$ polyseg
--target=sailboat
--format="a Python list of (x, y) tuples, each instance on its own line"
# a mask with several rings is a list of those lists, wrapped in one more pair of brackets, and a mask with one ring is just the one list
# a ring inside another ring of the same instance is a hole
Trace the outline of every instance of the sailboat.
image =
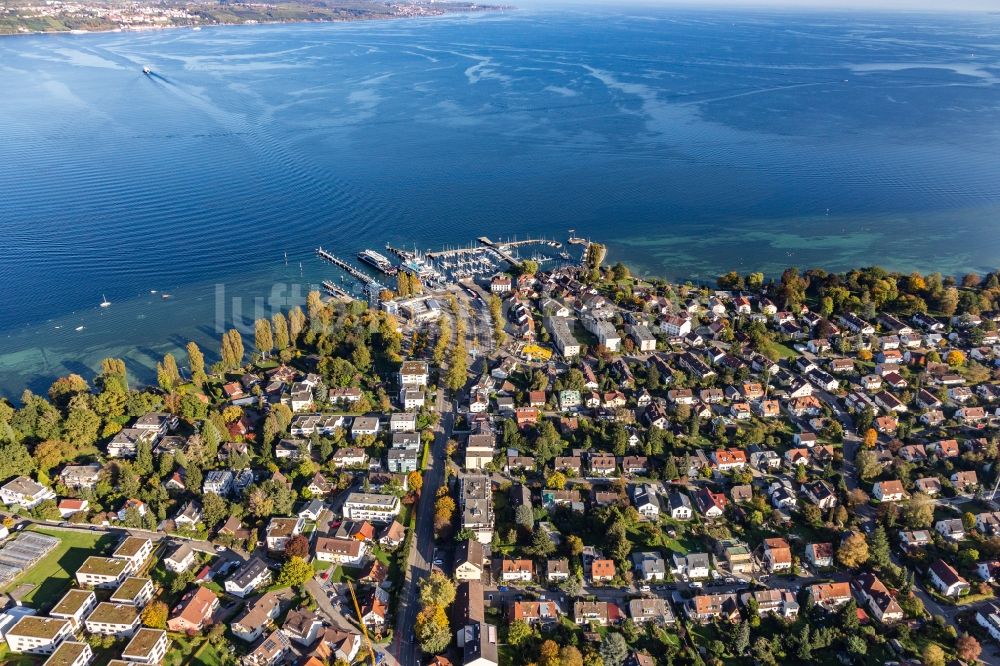
[(106, 308), (110, 306), (111, 302), (107, 300), (105, 295), (103, 293), (102, 296), (103, 301), (99, 304), (101, 308)]

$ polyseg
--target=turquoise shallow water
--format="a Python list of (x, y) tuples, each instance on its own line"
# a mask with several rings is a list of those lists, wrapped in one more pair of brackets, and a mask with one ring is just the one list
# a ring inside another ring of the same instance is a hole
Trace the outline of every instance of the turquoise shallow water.
[[(639, 272), (703, 280), (730, 269), (779, 271), (789, 263), (837, 268), (878, 262), (895, 268), (957, 272), (1000, 265), (996, 230), (1000, 199), (1000, 16), (683, 12), (643, 8), (616, 12), (515, 12), (374, 23), (229, 27), (149, 33), (19, 37), (0, 40), (0, 225), (6, 245), (0, 263), (0, 392), (15, 396), (26, 384), (41, 389), (57, 374), (92, 369), (105, 354), (125, 355), (138, 378), (149, 379), (155, 358), (193, 337), (215, 351), (218, 283), (225, 286), (223, 322), (232, 319), (232, 296), (242, 297), (244, 313), (279, 284), (314, 284), (334, 274), (311, 255), (319, 243), (347, 256), (388, 241), (428, 249), (477, 237), (536, 234), (565, 238), (568, 228), (611, 244), (610, 260), (625, 259)], [(102, 311), (97, 305), (104, 293), (114, 305)], [(149, 290), (169, 291), (167, 302)], [(148, 63), (158, 76), (141, 75)]]

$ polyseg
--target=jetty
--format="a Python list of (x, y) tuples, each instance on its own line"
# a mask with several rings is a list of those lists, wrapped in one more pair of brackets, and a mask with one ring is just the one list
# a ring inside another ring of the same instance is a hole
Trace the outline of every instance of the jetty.
[(503, 248), (484, 235), (476, 239), (481, 245), (493, 251), (501, 258), (512, 266), (518, 266), (521, 262), (510, 253), (509, 250)]
[(342, 301), (347, 301), (356, 300), (349, 293), (331, 281), (326, 280), (321, 283), (325, 291), (332, 296)]
[(388, 288), (376, 280), (356, 267), (340, 259), (331, 253), (320, 247), (316, 249), (316, 254), (322, 259), (331, 263), (362, 283), (363, 288), (371, 303), (377, 303), (380, 292)]

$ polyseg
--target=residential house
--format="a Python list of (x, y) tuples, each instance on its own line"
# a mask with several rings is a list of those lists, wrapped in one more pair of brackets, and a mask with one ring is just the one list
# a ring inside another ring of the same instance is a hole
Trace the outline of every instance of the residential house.
[(666, 566), (663, 558), (659, 552), (646, 551), (648, 552), (637, 552), (632, 554), (632, 559), (635, 570), (638, 575), (639, 579), (646, 583), (659, 582), (664, 580), (666, 575)]
[(969, 471), (957, 471), (951, 475), (951, 481), (957, 492), (964, 493), (968, 493), (974, 491), (979, 485), (977, 474), (973, 469)]
[(291, 645), (287, 636), (276, 628), (248, 655), (243, 658), (242, 662), (244, 666), (275, 666), (283, 662), (286, 656), (291, 651)]
[(272, 572), (261, 558), (252, 555), (236, 572), (225, 581), (224, 587), (227, 593), (243, 598), (250, 594), (256, 589), (270, 582), (272, 576)]
[(617, 605), (611, 602), (601, 601), (574, 601), (574, 621), (579, 625), (586, 625), (594, 623), (600, 626), (607, 626), (616, 624), (623, 619), (622, 615)]
[(872, 613), (876, 619), (884, 624), (895, 622), (903, 619), (904, 614), (902, 609), (891, 592), (873, 573), (863, 572), (854, 578), (853, 585), (859, 597)]
[(935, 530), (948, 540), (956, 541), (960, 541), (965, 538), (965, 530), (961, 519), (957, 518), (945, 519), (940, 520), (935, 523)]
[(613, 580), (616, 574), (614, 561), (610, 559), (592, 559), (590, 562), (590, 576), (592, 582), (607, 582)]
[(260, 597), (250, 602), (243, 611), (230, 625), (233, 634), (245, 641), (252, 642), (259, 638), (274, 619), (279, 615), (281, 610), (280, 597), (274, 592), (268, 592)]
[(722, 493), (715, 493), (704, 487), (699, 487), (692, 495), (692, 499), (695, 505), (701, 514), (707, 518), (717, 518), (723, 515), (724, 509), (728, 502), (727, 498)]
[(834, 551), (832, 543), (826, 542), (820, 543), (811, 543), (806, 545), (805, 552), (806, 560), (817, 569), (829, 568), (833, 566)]
[(559, 610), (555, 601), (512, 601), (508, 616), (511, 621), (522, 621), (533, 626), (539, 625), (546, 626), (558, 621)]
[(570, 574), (569, 567), (569, 561), (565, 558), (560, 558), (556, 559), (549, 559), (546, 563), (546, 582), (560, 582), (568, 579)]
[(933, 542), (930, 532), (927, 530), (917, 530), (913, 531), (900, 531), (900, 540), (901, 546), (905, 549), (909, 549), (923, 547), (932, 544)]
[(213, 614), (219, 606), (219, 600), (215, 593), (205, 587), (197, 586), (192, 590), (186, 593), (175, 607), (171, 616), (167, 623), (167, 627), (170, 631), (179, 632), (194, 632), (202, 630), (211, 621)]
[(454, 575), (457, 580), (481, 580), (486, 564), (483, 544), (476, 540), (464, 540), (457, 545), (454, 560)]
[(768, 570), (772, 573), (777, 573), (790, 571), (792, 566), (792, 558), (791, 549), (787, 541), (782, 538), (770, 538), (764, 540), (764, 551), (763, 556), (764, 562)]
[(501, 563), (501, 580), (505, 582), (531, 582), (534, 576), (534, 565), (532, 561), (527, 559), (512, 559), (504, 558)]
[(678, 491), (672, 491), (668, 497), (670, 518), (677, 520), (688, 520), (692, 518), (693, 514), (691, 502), (687, 495)]
[(687, 612), (692, 621), (702, 623), (720, 620), (724, 620), (732, 622), (738, 620), (739, 616), (738, 602), (736, 594), (729, 593), (721, 594), (703, 594), (697, 595), (690, 599), (687, 606)]
[(108, 600), (113, 603), (123, 603), (132, 605), (142, 608), (151, 600), (155, 592), (155, 589), (150, 578), (132, 576), (125, 579), (114, 592)]
[(400, 505), (399, 498), (393, 495), (385, 495), (355, 492), (348, 495), (343, 506), (343, 517), (350, 520), (367, 520), (374, 523), (391, 523), (400, 512)]
[(821, 509), (828, 509), (837, 506), (837, 500), (835, 492), (832, 486), (824, 480), (820, 479), (804, 484), (802, 488), (804, 496)]
[(970, 591), (970, 584), (961, 576), (958, 573), (953, 566), (942, 560), (938, 559), (929, 566), (928, 573), (932, 583), (944, 596), (957, 597)]
[(746, 607), (752, 599), (756, 602), (758, 615), (762, 617), (766, 615), (775, 615), (787, 619), (794, 619), (798, 615), (800, 607), (796, 600), (796, 594), (788, 590), (778, 589), (761, 589), (742, 594), (741, 600)]
[(315, 611), (302, 608), (290, 611), (285, 618), (281, 630), (290, 640), (304, 646), (308, 646), (314, 643), (323, 628), (323, 622)]
[(905, 499), (907, 495), (901, 481), (897, 480), (887, 480), (876, 482), (873, 487), (873, 496), (878, 500), (882, 502), (896, 502)]
[(640, 625), (652, 622), (659, 624), (672, 624), (676, 621), (669, 604), (665, 599), (659, 598), (639, 598), (628, 601), (629, 615), (635, 624)]
[(19, 506), (29, 510), (48, 500), (57, 498), (55, 492), (49, 488), (38, 483), (26, 476), (19, 476), (0, 487), (0, 499), (6, 506)]
[(830, 583), (821, 583), (808, 586), (808, 592), (814, 603), (818, 606), (828, 609), (836, 608), (851, 601), (852, 595), (849, 582), (832, 582)]

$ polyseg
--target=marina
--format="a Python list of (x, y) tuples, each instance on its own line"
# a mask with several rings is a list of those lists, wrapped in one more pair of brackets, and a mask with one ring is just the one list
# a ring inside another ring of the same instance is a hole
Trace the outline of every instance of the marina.
[[(553, 239), (531, 238), (497, 241), (482, 235), (473, 243), (456, 247), (448, 247), (435, 251), (407, 250), (387, 242), (383, 245), (387, 256), (367, 248), (356, 254), (359, 260), (372, 269), (386, 276), (397, 277), (401, 272), (416, 276), (425, 287), (431, 290), (442, 290), (449, 284), (459, 284), (467, 288), (469, 280), (483, 279), (518, 268), (526, 259), (539, 264), (551, 262), (566, 264), (572, 261), (572, 256), (561, 242)], [(321, 259), (334, 265), (356, 281), (371, 303), (376, 302), (382, 291), (390, 289), (362, 269), (347, 262), (322, 247), (318, 247), (315, 252)], [(324, 280), (322, 285), (327, 294), (339, 299), (354, 298), (349, 289), (339, 286), (334, 281)], [(532, 248), (531, 256), (521, 257), (517, 251), (523, 248)]]

